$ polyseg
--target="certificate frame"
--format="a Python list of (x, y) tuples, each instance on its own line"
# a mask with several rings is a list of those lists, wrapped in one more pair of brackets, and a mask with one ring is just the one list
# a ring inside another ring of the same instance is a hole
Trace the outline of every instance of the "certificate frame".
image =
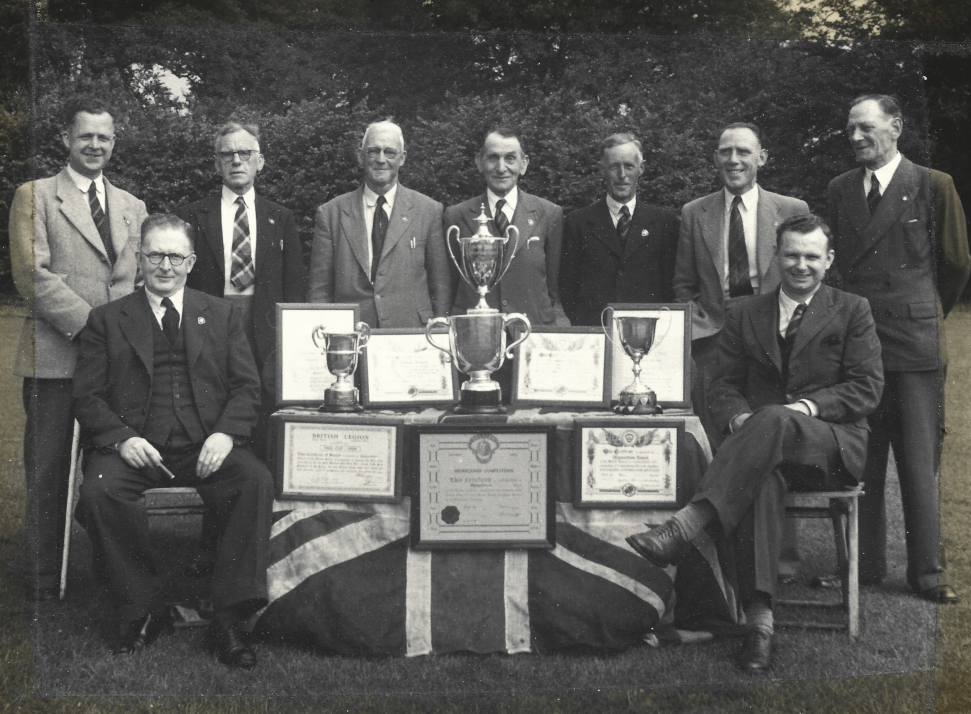
[[(665, 393), (650, 381), (649, 366), (658, 359), (653, 349), (642, 361), (642, 383), (657, 392), (657, 404), (663, 408), (691, 409), (690, 363), (691, 357), (691, 312), (689, 303), (619, 303), (606, 305), (609, 313), (603, 317), (610, 320), (610, 331), (612, 360), (611, 375), (611, 404), (617, 404), (620, 391), (633, 381), (632, 362), (617, 338), (617, 332), (612, 316), (617, 313), (658, 317), (666, 311), (674, 321), (670, 324), (669, 333), (662, 341), (666, 369), (677, 370), (671, 379), (672, 384), (679, 384), (681, 389), (674, 393)], [(680, 341), (671, 330), (676, 330), (682, 333)]]
[[(574, 505), (579, 508), (676, 509), (683, 507), (687, 503), (688, 493), (679, 476), (678, 462), (685, 452), (686, 432), (684, 420), (660, 417), (634, 417), (595, 419), (575, 419), (574, 424), (574, 458), (573, 481)], [(636, 476), (619, 488), (597, 489), (590, 479), (595, 476), (595, 451), (634, 448), (650, 444), (637, 444), (640, 439), (651, 434), (662, 437), (658, 445), (668, 445), (669, 462), (666, 468), (662, 467), (662, 477), (673, 479), (673, 483), (659, 491), (636, 488)], [(611, 437), (605, 439), (603, 433)]]
[[(611, 397), (612, 351), (606, 336), (601, 328), (591, 327), (544, 327), (533, 327), (530, 337), (516, 348), (513, 363), (513, 374), (511, 400), (512, 406), (549, 406), (586, 408), (609, 407)], [(544, 340), (549, 350), (556, 349), (553, 340), (557, 338), (560, 343), (570, 340), (570, 335), (587, 335), (598, 336), (602, 344), (597, 349), (596, 355), (600, 365), (596, 368), (600, 378), (600, 388), (598, 392), (590, 390), (588, 399), (580, 399), (570, 396), (559, 398), (555, 395), (539, 397), (528, 387), (530, 366), (526, 364), (533, 348), (531, 344), (535, 336), (540, 340)]]
[[(361, 374), (361, 393), (362, 403), (365, 408), (408, 408), (412, 407), (450, 405), (459, 401), (459, 374), (452, 361), (445, 362), (445, 353), (433, 347), (426, 341), (424, 328), (383, 328), (371, 330), (371, 336), (358, 364)], [(409, 343), (418, 337), (432, 353), (435, 359), (429, 363), (429, 368), (439, 370), (439, 376), (445, 385), (441, 390), (433, 394), (424, 396), (413, 387), (401, 395), (380, 390), (379, 383), (374, 377), (374, 363), (378, 349), (392, 349), (395, 342)], [(408, 396), (414, 390), (414, 397)]]
[[(327, 369), (325, 356), (314, 347), (310, 334), (298, 334), (313, 324), (334, 325), (335, 331), (352, 332), (360, 317), (360, 306), (356, 303), (276, 303), (276, 321), (275, 386), (275, 404), (277, 408), (296, 406), (320, 406), (324, 401), (324, 392), (336, 379)], [(301, 343), (307, 340), (319, 356), (319, 367), (315, 364), (311, 370), (301, 369), (311, 362), (311, 350)]]
[[(402, 469), (405, 433), (404, 418), (358, 416), (351, 418), (312, 413), (273, 414), (276, 443), (276, 466), (274, 477), (277, 499), (286, 500), (377, 502), (400, 503), (402, 496)], [(292, 462), (296, 458), (292, 445), (299, 432), (304, 439), (308, 435), (319, 434), (333, 440), (337, 444), (348, 443), (348, 439), (365, 435), (383, 436), (387, 443), (377, 445), (383, 450), (386, 468), (377, 485), (371, 488), (355, 488), (347, 486), (308, 488), (295, 485), (290, 477)]]
[[(415, 482), (413, 489), (411, 520), (411, 547), (417, 550), (444, 549), (551, 549), (555, 546), (555, 503), (552, 491), (552, 466), (555, 425), (523, 425), (491, 424), (454, 426), (442, 424), (411, 425), (415, 443), (413, 454)], [(494, 479), (491, 469), (503, 472), (494, 476), (522, 493), (511, 494), (505, 503), (522, 511), (510, 517), (521, 521), (514, 524), (475, 522), (476, 516), (492, 517), (482, 513), (483, 505), (476, 510), (476, 498), (502, 506), (502, 498), (480, 491), (476, 494), (476, 473), (482, 479)], [(528, 470), (511, 468), (500, 460), (491, 460), (505, 446), (512, 446), (513, 460), (526, 461), (528, 448)], [(447, 473), (461, 465), (467, 475), (463, 483), (449, 483)], [(461, 523), (462, 516), (471, 516), (470, 523)]]

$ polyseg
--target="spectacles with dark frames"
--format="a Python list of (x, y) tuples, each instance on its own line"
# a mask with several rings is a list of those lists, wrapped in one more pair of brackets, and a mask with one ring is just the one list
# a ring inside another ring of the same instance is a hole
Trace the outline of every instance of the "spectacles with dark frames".
[(235, 155), (239, 156), (240, 161), (245, 162), (249, 160), (253, 155), (259, 152), (255, 150), (239, 150), (237, 151), (225, 151), (217, 152), (218, 158), (222, 161), (228, 163), (233, 161)]
[(180, 266), (189, 256), (190, 258), (192, 254), (186, 256), (176, 253), (170, 253), (152, 252), (145, 255), (152, 265), (160, 265), (166, 257), (169, 259), (170, 264), (174, 267)]
[(383, 152), (385, 158), (389, 160), (394, 160), (400, 152), (392, 148), (387, 148), (383, 149), (375, 147), (366, 149), (365, 153), (372, 160), (378, 159)]

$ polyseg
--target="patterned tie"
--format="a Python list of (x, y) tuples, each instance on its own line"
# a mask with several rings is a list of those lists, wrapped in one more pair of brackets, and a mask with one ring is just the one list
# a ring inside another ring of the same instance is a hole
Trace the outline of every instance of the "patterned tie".
[(389, 222), (388, 216), (384, 208), (386, 201), (384, 196), (379, 196), (376, 201), (372, 225), (371, 240), (372, 253), (371, 274), (372, 285), (375, 282), (381, 255)]
[(239, 196), (235, 202), (237, 206), (233, 231), (232, 258), (230, 281), (236, 289), (242, 291), (254, 284), (255, 280), (255, 268), (252, 257), (252, 245), (246, 208), (243, 197)]
[(506, 203), (505, 199), (499, 199), (496, 204), (495, 211), (495, 216), (494, 220), (499, 236), (504, 236), (509, 223), (508, 219), (503, 210)]
[(107, 219), (97, 195), (97, 189), (95, 181), (91, 181), (88, 192), (88, 200), (93, 219), (100, 236), (110, 263), (114, 264), (116, 257), (110, 237), (110, 231)]
[(866, 198), (871, 217), (875, 212), (878, 204), (881, 198), (880, 185), (878, 180), (875, 174), (871, 174), (871, 186)]
[(621, 207), (620, 214), (616, 227), (617, 232), (621, 242), (625, 241), (631, 222), (631, 218), (628, 206), (624, 205)]
[(745, 240), (744, 228), (739, 207), (741, 200), (740, 196), (736, 196), (733, 201), (730, 218), (728, 241), (729, 265), (729, 294), (732, 298), (754, 294), (751, 283), (748, 255)]
[(795, 308), (786, 329), (785, 340), (790, 350), (795, 340), (801, 320), (807, 308), (806, 304), (800, 303)]
[(163, 331), (170, 345), (174, 345), (178, 337), (180, 317), (178, 312), (169, 298), (165, 297), (161, 302), (162, 306), (166, 308), (161, 322)]

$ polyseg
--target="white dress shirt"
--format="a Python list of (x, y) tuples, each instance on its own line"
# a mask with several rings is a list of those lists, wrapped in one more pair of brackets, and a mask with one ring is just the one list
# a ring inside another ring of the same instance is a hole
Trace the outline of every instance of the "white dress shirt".
[(621, 208), (626, 205), (628, 209), (631, 219), (633, 216), (636, 204), (636, 193), (627, 203), (622, 204), (608, 194), (606, 198), (606, 201), (609, 213), (614, 226), (616, 229), (621, 213)]
[(872, 177), (875, 174), (879, 183), (879, 191), (881, 196), (883, 195), (902, 159), (902, 154), (898, 151), (893, 159), (884, 166), (874, 171), (868, 168), (865, 169), (864, 184), (864, 194), (868, 195), (871, 187)]
[[(752, 189), (740, 196), (741, 200), (739, 210), (742, 221), (749, 264), (749, 271), (750, 279), (754, 293), (759, 294), (760, 276), (758, 270), (757, 225), (757, 213), (759, 197), (758, 185), (754, 185)], [(729, 232), (732, 207), (735, 195), (723, 188), (725, 203), (725, 211), (723, 219), (723, 241), (725, 258), (722, 268), (722, 283), (723, 293), (727, 297), (730, 291), (729, 280)]]
[(88, 203), (88, 193), (93, 180), (96, 187), (97, 195), (103, 211), (107, 214), (106, 200), (103, 174), (99, 172), (96, 178), (92, 180), (75, 171), (69, 164), (67, 168), (69, 175), (77, 187), (85, 196), (85, 203)]
[[(375, 258), (372, 253), (371, 235), (372, 233), (374, 216), (378, 195), (365, 184), (363, 194), (363, 206), (366, 229), (365, 244), (367, 248), (369, 269), (373, 269), (373, 265)], [(388, 219), (389, 225), (398, 186), (397, 182), (383, 195), (386, 202), (383, 208)]]
[[(224, 264), (224, 295), (253, 295), (255, 290), (255, 282), (244, 290), (240, 291), (231, 283), (233, 236), (237, 208), (236, 201), (239, 195), (223, 185), (221, 199), (221, 210)], [(252, 260), (255, 272), (257, 268), (256, 261), (257, 229), (255, 203), (255, 190), (251, 187), (243, 196), (248, 221)]]
[(487, 188), (487, 200), (489, 204), (489, 214), (495, 218), (496, 203), (501, 199), (505, 199), (505, 203), (502, 209), (508, 220), (509, 225), (513, 223), (513, 218), (518, 202), (518, 186), (514, 186), (504, 197), (499, 197)]
[[(155, 294), (146, 288), (145, 293), (148, 299), (149, 304), (160, 328), (162, 328), (162, 319), (165, 313), (166, 308), (162, 306), (162, 297)], [(169, 297), (179, 316), (179, 325), (181, 325), (181, 317), (183, 313), (184, 287)]]

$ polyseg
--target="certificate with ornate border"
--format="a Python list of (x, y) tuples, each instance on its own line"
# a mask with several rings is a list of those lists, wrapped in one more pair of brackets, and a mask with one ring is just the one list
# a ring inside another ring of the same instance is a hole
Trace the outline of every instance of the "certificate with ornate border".
[(690, 374), (691, 320), (690, 305), (686, 303), (671, 303), (667, 304), (610, 304), (605, 320), (612, 340), (611, 401), (617, 403), (620, 392), (634, 380), (632, 369), (633, 361), (625, 352), (620, 342), (612, 315), (621, 316), (632, 315), (658, 318), (654, 345), (641, 361), (641, 381), (656, 393), (658, 405), (662, 407), (690, 408)]
[(511, 403), (517, 406), (610, 407), (610, 377), (611, 351), (607, 349), (607, 339), (602, 329), (594, 327), (578, 327), (562, 328), (534, 327), (528, 339), (516, 348), (516, 357), (514, 361)]
[(451, 404), (459, 400), (459, 382), (458, 373), (445, 353), (431, 346), (426, 339), (424, 328), (373, 329), (360, 362), (362, 382), (362, 404), (368, 408), (389, 408)]
[(317, 414), (277, 414), (272, 417), (276, 428), (276, 450), (277, 467), (275, 475), (277, 498), (295, 500), (398, 502), (401, 498), (401, 469), (404, 431), (402, 419), (369, 417), (343, 418)]
[(574, 500), (577, 507), (602, 508), (680, 508), (686, 496), (678, 478), (678, 460), (684, 449), (685, 429), (683, 420), (652, 417), (617, 419), (575, 419), (576, 461), (574, 491)]
[(353, 332), (355, 324), (359, 321), (359, 305), (353, 304), (277, 303), (277, 332), (275, 374), (275, 397), (277, 407), (296, 406), (319, 406), (323, 403), (326, 389), (337, 379), (328, 369), (326, 357), (314, 343), (312, 335), (318, 326), (323, 326), (326, 331), (348, 333)]
[(428, 425), (414, 427), (417, 443), (416, 453), (417, 492), (412, 502), (411, 547), (418, 549), (530, 548), (553, 548), (555, 540), (555, 512), (549, 486), (554, 425), (481, 426), (483, 427)]

